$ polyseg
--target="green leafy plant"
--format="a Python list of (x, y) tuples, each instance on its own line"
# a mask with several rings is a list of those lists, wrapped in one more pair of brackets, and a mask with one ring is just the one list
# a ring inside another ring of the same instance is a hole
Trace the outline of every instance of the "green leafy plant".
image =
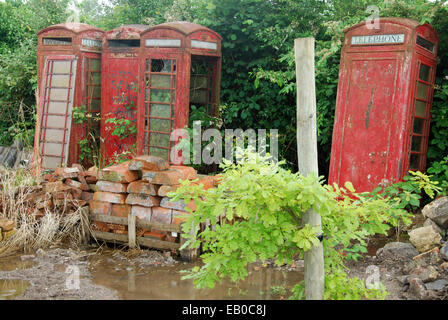
[(433, 162), (431, 167), (429, 168), (428, 168), (427, 172), (433, 175), (434, 179), (434, 180), (438, 181), (441, 189), (441, 194), (446, 195), (448, 190), (448, 156), (446, 156), (442, 160), (437, 162)]
[[(305, 177), (282, 168), (283, 162), (276, 164), (254, 153), (243, 153), (241, 162), (237, 164), (224, 162), (221, 182), (217, 188), (202, 190), (200, 186), (191, 186), (188, 181), (182, 182), (182, 186), (173, 194), (174, 200), (183, 199), (187, 202), (193, 199), (197, 208), (183, 225), (183, 231), (188, 241), (184, 246), (198, 247), (202, 243), (204, 252), (201, 257), (205, 265), (193, 268), (184, 278), (193, 279), (199, 288), (212, 287), (224, 277), (228, 277), (233, 281), (244, 279), (247, 275), (247, 265), (257, 261), (275, 260), (276, 265), (291, 264), (293, 256), (303, 257), (303, 253), (319, 243), (317, 235), (324, 234), (323, 244), (325, 257), (326, 287), (326, 298), (334, 299), (343, 297), (345, 291), (349, 297), (357, 296), (367, 298), (384, 298), (386, 292), (382, 289), (370, 290), (365, 287), (361, 280), (352, 280), (346, 275), (344, 261), (348, 259), (355, 259), (366, 251), (366, 237), (375, 234), (386, 234), (391, 227), (397, 225), (399, 220), (410, 223), (409, 214), (404, 210), (395, 207), (389, 198), (374, 198), (355, 193), (350, 183), (346, 184), (345, 188), (321, 185), (323, 179), (311, 174)], [(303, 224), (301, 215), (311, 207), (322, 216), (322, 227)], [(209, 226), (199, 232), (197, 225), (221, 219), (233, 222), (216, 225), (213, 231)], [(296, 288), (294, 297), (301, 297), (304, 288), (303, 283)]]
[(405, 209), (414, 211), (420, 207), (423, 192), (432, 199), (441, 189), (441, 188), (437, 186), (438, 182), (431, 180), (431, 176), (424, 174), (419, 171), (409, 171), (410, 175), (404, 177), (402, 181), (387, 185), (381, 185), (374, 189), (370, 194), (374, 197), (386, 197), (390, 198), (396, 208)]
[(111, 124), (111, 127), (108, 129), (111, 130), (111, 134), (114, 136), (120, 137), (120, 139), (123, 139), (136, 134), (137, 130), (135, 125), (132, 120), (127, 119), (123, 118), (111, 117), (105, 120), (106, 125), (107, 124)]

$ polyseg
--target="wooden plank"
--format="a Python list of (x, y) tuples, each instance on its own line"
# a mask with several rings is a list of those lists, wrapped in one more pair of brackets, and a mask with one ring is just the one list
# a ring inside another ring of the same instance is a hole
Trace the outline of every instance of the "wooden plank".
[(136, 219), (135, 215), (131, 214), (128, 214), (128, 244), (130, 248), (135, 248), (136, 246)]
[(113, 241), (123, 243), (128, 243), (128, 236), (126, 235), (112, 233), (106, 232), (96, 231), (92, 231), (92, 235), (97, 239), (108, 241)]
[(153, 228), (162, 231), (172, 232), (176, 232), (180, 233), (181, 231), (181, 225), (169, 224), (154, 223), (143, 221), (141, 221), (137, 220), (136, 225), (137, 227), (144, 228)]
[[(173, 249), (177, 250), (180, 248), (180, 244), (167, 241), (163, 241), (155, 239), (147, 238), (143, 237), (139, 237), (135, 239), (139, 245), (151, 248), (160, 249)], [(124, 244), (128, 243), (128, 236), (126, 235), (117, 234), (113, 233), (96, 231), (92, 231), (92, 235), (98, 240), (102, 240), (107, 241), (123, 243)]]
[(112, 216), (105, 215), (91, 214), (90, 216), (90, 220), (93, 221), (97, 221), (106, 223), (110, 223), (124, 225), (128, 225), (128, 220), (127, 218)]
[[(311, 173), (318, 174), (317, 147), (316, 112), (315, 78), (314, 55), (314, 38), (300, 38), (295, 40), (294, 45), (295, 49), (297, 96), (297, 138), (298, 164), (300, 173), (305, 176)], [(323, 299), (324, 289), (324, 263), (322, 242), (318, 246), (314, 246), (304, 254), (305, 270), (305, 294), (307, 300), (319, 300)], [(303, 214), (303, 223), (312, 226), (317, 226), (321, 227), (321, 217), (312, 208)]]
[(180, 244), (167, 241), (165, 241), (154, 239), (143, 237), (138, 237), (137, 240), (137, 244), (152, 248), (161, 249), (176, 249), (176, 250), (180, 248)]
[[(161, 231), (174, 232), (181, 233), (181, 226), (179, 225), (169, 224), (153, 223), (145, 221), (141, 221), (137, 219), (136, 222), (136, 227), (142, 228), (149, 229), (153, 228)], [(90, 214), (90, 221), (97, 221), (107, 223), (111, 223), (124, 225), (128, 225), (128, 218), (119, 217), (104, 215)]]

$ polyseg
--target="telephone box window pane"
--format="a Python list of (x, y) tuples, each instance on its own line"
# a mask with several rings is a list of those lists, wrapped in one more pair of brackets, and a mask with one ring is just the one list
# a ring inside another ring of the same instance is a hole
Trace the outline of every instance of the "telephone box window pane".
[(91, 100), (91, 107), (92, 111), (100, 112), (101, 102), (101, 100), (97, 99), (95, 100)]
[(426, 65), (422, 64), (420, 65), (419, 78), (419, 79), (425, 81), (429, 82), (430, 71), (430, 67)]
[(414, 127), (413, 132), (418, 134), (422, 134), (423, 132), (424, 123), (424, 119), (416, 118), (414, 118)]
[(171, 73), (171, 64), (173, 61), (175, 65), (175, 61), (167, 59), (166, 60), (162, 59), (152, 59), (151, 62), (151, 72), (167, 73)]
[(169, 105), (155, 104), (151, 104), (151, 115), (152, 117), (156, 117), (169, 118), (170, 116), (170, 107)]
[(190, 92), (190, 99), (191, 103), (206, 104), (207, 102), (207, 91), (203, 90), (195, 90)]
[(415, 114), (415, 115), (420, 117), (425, 118), (426, 114), (426, 102), (421, 101), (417, 100), (416, 99)]
[(90, 59), (90, 70), (93, 71), (100, 71), (101, 69), (101, 61), (98, 59)]
[(421, 99), (427, 100), (428, 96), (428, 92), (429, 86), (426, 84), (419, 82), (418, 81), (417, 90), (417, 97)]
[(152, 90), (151, 91), (151, 101), (154, 102), (160, 102), (169, 103), (170, 101), (170, 90), (166, 90), (154, 89)]
[(420, 155), (418, 154), (411, 154), (410, 159), (410, 169), (413, 170), (418, 170), (419, 168), (419, 161)]
[(94, 98), (100, 98), (101, 96), (101, 87), (97, 86), (93, 87), (91, 87), (91, 97)]
[(169, 147), (169, 145), (170, 135), (167, 134), (151, 133), (150, 138), (150, 145), (152, 146)]
[(90, 84), (93, 85), (100, 85), (101, 81), (101, 73), (97, 72), (91, 72), (90, 77)]
[(421, 147), (422, 137), (420, 136), (413, 136), (412, 138), (412, 142), (411, 149), (412, 151), (416, 151), (420, 152), (421, 151)]
[(151, 131), (167, 132), (168, 134), (170, 131), (170, 122), (169, 120), (161, 119), (157, 119), (151, 118), (150, 121), (150, 125)]
[(417, 40), (416, 43), (420, 46), (432, 52), (434, 52), (434, 44), (431, 42), (419, 36), (417, 36)]
[(151, 87), (154, 88), (170, 88), (171, 86), (171, 76), (169, 75), (161, 75), (153, 74), (151, 77)]
[(166, 160), (168, 160), (168, 152), (170, 152), (166, 149), (153, 147), (150, 147), (149, 150), (149, 154), (153, 156), (160, 157)]

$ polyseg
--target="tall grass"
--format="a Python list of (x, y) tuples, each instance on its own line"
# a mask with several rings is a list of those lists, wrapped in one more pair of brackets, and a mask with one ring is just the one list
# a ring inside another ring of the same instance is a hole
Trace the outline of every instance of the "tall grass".
[(0, 209), (1, 207), (0, 217), (5, 217), (14, 221), (16, 225), (16, 232), (10, 237), (0, 243), (0, 257), (11, 254), (18, 251), (28, 252), (40, 248), (44, 249), (58, 243), (65, 242), (74, 246), (79, 246), (84, 234), (89, 231), (89, 224), (86, 218), (82, 213), (79, 207), (72, 213), (67, 213), (65, 206), (55, 210), (51, 210), (51, 208), (45, 208), (45, 214), (42, 218), (38, 219), (34, 214), (36, 210), (34, 202), (30, 200), (38, 187), (38, 182), (33, 176), (33, 170), (20, 168), (15, 170), (0, 167)]

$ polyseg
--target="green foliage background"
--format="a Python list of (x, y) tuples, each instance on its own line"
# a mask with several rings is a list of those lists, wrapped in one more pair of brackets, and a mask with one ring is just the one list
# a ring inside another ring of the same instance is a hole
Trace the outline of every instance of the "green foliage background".
[[(358, 0), (347, 1), (339, 0), (120, 0), (112, 0), (108, 6), (97, 0), (79, 0), (80, 21), (108, 30), (120, 25), (140, 23), (154, 25), (167, 21), (184, 20), (202, 24), (218, 32), (223, 38), (223, 67), (221, 97), (223, 121), (223, 128), (278, 128), (280, 135), (280, 155), (291, 169), (296, 170), (295, 115), (295, 79), (293, 53), (294, 38), (313, 35), (316, 39), (316, 81), (318, 118), (319, 168), (321, 174), (327, 175), (330, 154), (340, 55), (344, 29), (363, 20), (370, 14), (366, 12), (367, 5), (378, 5), (380, 16), (404, 17), (432, 23), (440, 35), (439, 62), (437, 68), (437, 86), (434, 99), (432, 126), (428, 152), (429, 164), (440, 161), (448, 154), (448, 98), (448, 56), (448, 16), (445, 1), (405, 0), (374, 1)], [(24, 135), (32, 139), (32, 131), (34, 126), (36, 75), (35, 51), (37, 31), (50, 25), (63, 22), (74, 12), (68, 8), (69, 0), (7, 0), (0, 3), (0, 132), (0, 144), (10, 144), (17, 135)]]

